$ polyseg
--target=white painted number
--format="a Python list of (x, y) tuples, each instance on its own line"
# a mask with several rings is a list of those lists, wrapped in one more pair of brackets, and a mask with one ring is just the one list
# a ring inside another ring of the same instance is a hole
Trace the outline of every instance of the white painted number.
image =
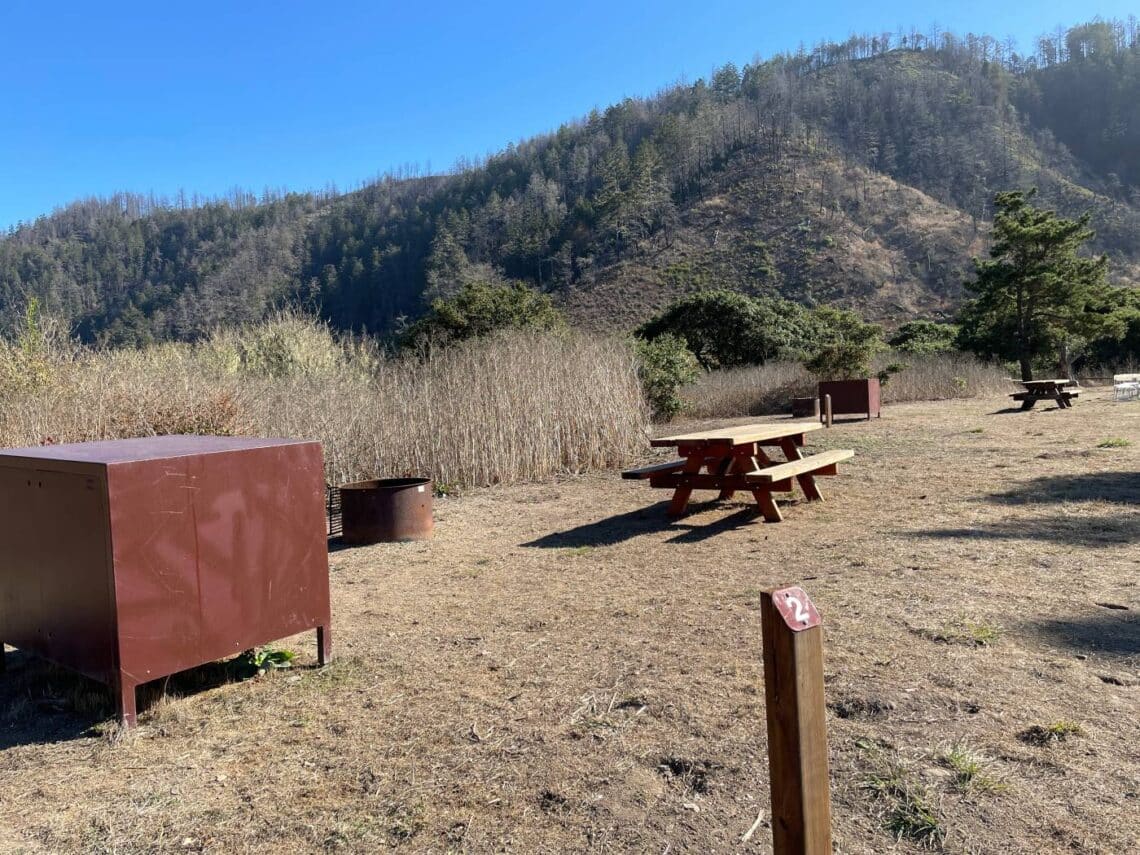
[(802, 624), (808, 623), (810, 616), (799, 598), (788, 594), (785, 601), (790, 605), (794, 605), (794, 619)]

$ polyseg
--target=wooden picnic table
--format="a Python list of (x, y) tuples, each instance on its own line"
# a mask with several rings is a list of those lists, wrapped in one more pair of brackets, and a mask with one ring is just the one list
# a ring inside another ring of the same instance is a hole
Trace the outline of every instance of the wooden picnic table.
[[(671, 517), (683, 514), (693, 490), (717, 490), (721, 500), (732, 498), (738, 490), (753, 493), (765, 520), (776, 523), (783, 518), (772, 496), (776, 492), (791, 492), (793, 479), (798, 483), (809, 501), (821, 501), (823, 497), (815, 481), (815, 477), (837, 475), (837, 463), (851, 458), (855, 452), (848, 450), (830, 450), (805, 457), (801, 451), (806, 434), (823, 426), (817, 422), (791, 422), (779, 424), (751, 424), (658, 438), (649, 441), (652, 447), (676, 447), (680, 458), (623, 472), (622, 478), (649, 480), (651, 487), (674, 490), (668, 512)], [(767, 452), (777, 448), (784, 454), (785, 461), (773, 460)]]
[(1026, 410), (1030, 409), (1040, 400), (1055, 400), (1061, 409), (1072, 407), (1071, 399), (1079, 396), (1079, 392), (1066, 390), (1067, 386), (1075, 385), (1074, 381), (1066, 378), (1049, 379), (1022, 381), (1015, 381), (1026, 387), (1024, 391), (1010, 394), (1012, 398), (1021, 402), (1021, 409)]

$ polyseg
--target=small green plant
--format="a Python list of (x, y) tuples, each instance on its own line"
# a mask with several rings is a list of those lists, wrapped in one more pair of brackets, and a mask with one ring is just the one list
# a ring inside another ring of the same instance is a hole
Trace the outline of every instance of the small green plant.
[(687, 347), (684, 339), (671, 333), (664, 333), (651, 340), (634, 339), (634, 346), (638, 361), (638, 375), (646, 398), (653, 410), (656, 418), (667, 420), (677, 415), (682, 409), (684, 404), (678, 393), (679, 388), (696, 380), (699, 370), (697, 359)]
[(946, 832), (938, 812), (922, 784), (912, 779), (901, 765), (893, 764), (884, 770), (869, 777), (863, 786), (876, 796), (881, 808), (881, 818), (885, 829), (898, 840), (906, 839), (926, 848), (939, 848), (945, 839)]
[(1083, 728), (1076, 722), (1062, 719), (1047, 725), (1034, 725), (1019, 733), (1019, 737), (1023, 742), (1040, 746), (1066, 741), (1070, 736), (1079, 736), (1083, 734)]
[(1097, 444), (1097, 448), (1104, 449), (1125, 448), (1132, 445), (1131, 441), (1127, 439), (1119, 437), (1111, 437)]
[(262, 675), (271, 670), (290, 668), (297, 655), (289, 650), (265, 647), (260, 649), (254, 649), (245, 651), (232, 662), (231, 666), (235, 674), (242, 678)]
[(906, 364), (894, 362), (888, 364), (881, 370), (877, 372), (877, 378), (880, 382), (880, 386), (885, 386), (894, 375), (901, 372), (907, 368)]
[(942, 762), (955, 773), (955, 784), (962, 792), (973, 791), (996, 792), (1006, 789), (1004, 785), (987, 772), (988, 760), (973, 752), (965, 744), (959, 743), (944, 753), (941, 758)]
[(966, 619), (957, 619), (947, 623), (937, 630), (921, 630), (920, 634), (932, 641), (950, 644), (959, 644), (967, 646), (986, 647), (991, 646), (996, 643), (1003, 633), (1003, 629), (997, 625), (979, 621), (973, 621)]
[(26, 392), (40, 389), (50, 384), (56, 369), (56, 361), (53, 356), (56, 339), (52, 325), (43, 318), (38, 300), (33, 297), (28, 300), (16, 331), (13, 344), (0, 339), (0, 392), (9, 391)]

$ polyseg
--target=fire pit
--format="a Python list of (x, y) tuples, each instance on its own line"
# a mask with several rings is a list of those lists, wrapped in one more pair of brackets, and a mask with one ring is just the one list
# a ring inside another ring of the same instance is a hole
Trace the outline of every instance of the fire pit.
[(342, 542), (355, 545), (430, 539), (432, 531), (433, 484), (428, 478), (391, 478), (356, 482), (340, 487), (342, 524)]

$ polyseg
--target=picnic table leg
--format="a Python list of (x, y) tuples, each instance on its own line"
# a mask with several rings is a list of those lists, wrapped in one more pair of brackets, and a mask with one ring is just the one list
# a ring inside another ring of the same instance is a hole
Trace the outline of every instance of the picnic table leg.
[[(684, 514), (688, 502), (693, 490), (689, 487), (677, 487), (674, 492), (667, 513), (671, 517), (678, 517)], [(697, 474), (706, 464), (705, 454), (697, 452), (689, 455), (681, 472), (689, 474)]]
[(770, 491), (763, 489), (753, 489), (752, 492), (759, 506), (765, 521), (770, 522), (779, 522), (783, 519), (780, 511)]
[(688, 501), (692, 493), (692, 489), (687, 487), (677, 487), (672, 498), (667, 512), (670, 517), (677, 517), (683, 515)]
[(1033, 408), (1036, 402), (1036, 399), (1032, 397), (1028, 397), (1022, 401), (1021, 406), (1021, 410), (1025, 411)]
[[(808, 501), (823, 501), (823, 496), (813, 475), (809, 474), (795, 476)], [(791, 438), (781, 440), (781, 447), (789, 461), (802, 459), (803, 455), (800, 449)]]
[[(717, 474), (725, 475), (726, 474), (732, 474), (738, 470), (738, 461), (736, 457), (728, 457), (717, 468)], [(735, 490), (726, 488), (720, 491), (718, 495), (718, 500), (727, 500), (732, 498), (735, 494)]]

